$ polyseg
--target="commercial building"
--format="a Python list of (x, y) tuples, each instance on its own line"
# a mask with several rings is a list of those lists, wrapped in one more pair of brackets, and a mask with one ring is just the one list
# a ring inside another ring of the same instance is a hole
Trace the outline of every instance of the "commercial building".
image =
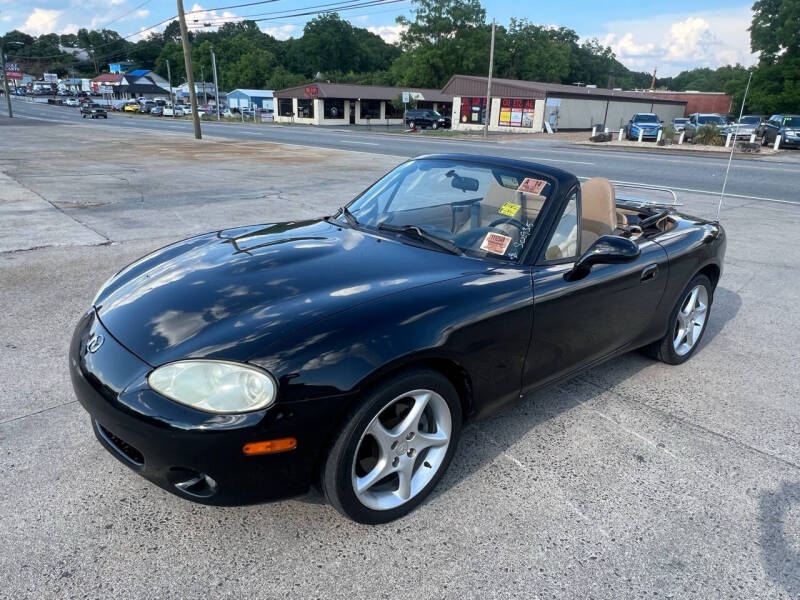
[(273, 90), (243, 89), (235, 89), (226, 95), (228, 108), (240, 108), (238, 109), (254, 107), (265, 110), (273, 110)]
[(319, 125), (400, 125), (404, 123), (404, 111), (402, 106), (397, 106), (395, 102), (406, 91), (413, 97), (417, 108), (431, 108), (445, 114), (449, 114), (452, 106), (452, 97), (442, 91), (433, 89), (411, 88), (315, 82), (310, 84), (285, 89), (274, 92), (276, 109), (274, 118), (278, 122), (290, 122)]
[(655, 112), (664, 122), (684, 115), (687, 102), (683, 100), (660, 98), (653, 94), (600, 88), (493, 78), (491, 104), (488, 111), (486, 105), (487, 77), (455, 75), (446, 84), (441, 93), (453, 97), (452, 121), (454, 130), (480, 130), (487, 118), (489, 131), (523, 133), (541, 132), (547, 122), (553, 130), (590, 130), (594, 127), (616, 130), (624, 126), (635, 112)]
[(651, 93), (657, 97), (667, 99), (685, 101), (686, 103), (685, 116), (695, 113), (717, 113), (723, 115), (730, 113), (732, 110), (732, 104), (733, 100), (731, 95), (718, 92), (706, 92), (690, 91), (680, 92), (655, 90), (647, 93)]

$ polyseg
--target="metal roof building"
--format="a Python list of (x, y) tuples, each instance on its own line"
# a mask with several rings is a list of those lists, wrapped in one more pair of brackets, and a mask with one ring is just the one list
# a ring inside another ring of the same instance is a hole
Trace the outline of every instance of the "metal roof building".
[(265, 109), (269, 110), (273, 109), (273, 90), (243, 89), (235, 89), (226, 95), (228, 108), (245, 108), (253, 106), (261, 109)]
[[(664, 121), (684, 115), (686, 104), (685, 100), (662, 98), (649, 93), (592, 87), (580, 87), (572, 85), (492, 78), (492, 103), (488, 112), (489, 129), (495, 131), (522, 132), (541, 132), (546, 121), (553, 129), (590, 130), (595, 126), (615, 129), (623, 127), (635, 112), (655, 112)], [(442, 92), (454, 97), (452, 121), (454, 129), (481, 129), (487, 116), (486, 103), (487, 77), (454, 75), (443, 88)]]
[(422, 108), (431, 108), (449, 114), (453, 97), (442, 91), (433, 89), (314, 82), (304, 85), (285, 89), (274, 92), (276, 100), (276, 121), (324, 125), (343, 125), (350, 124), (376, 125), (401, 125), (404, 121), (404, 112), (402, 108), (396, 108), (392, 102), (404, 92), (409, 92), (417, 96), (416, 105)]

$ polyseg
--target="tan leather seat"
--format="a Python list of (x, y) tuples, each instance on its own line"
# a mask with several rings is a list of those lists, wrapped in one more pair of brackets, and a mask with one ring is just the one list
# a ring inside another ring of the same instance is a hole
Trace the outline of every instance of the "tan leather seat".
[(588, 180), (581, 185), (581, 253), (585, 252), (593, 242), (603, 235), (612, 234), (617, 225), (614, 187), (608, 179), (601, 177), (596, 177)]

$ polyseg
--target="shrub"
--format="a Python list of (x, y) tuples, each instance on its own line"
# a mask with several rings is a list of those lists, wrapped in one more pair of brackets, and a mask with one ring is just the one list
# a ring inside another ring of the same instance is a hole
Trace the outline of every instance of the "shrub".
[(675, 128), (669, 123), (664, 125), (662, 129), (662, 132), (661, 145), (670, 144), (674, 141), (675, 133)]
[(696, 143), (707, 145), (723, 145), (724, 141), (721, 135), (718, 127), (716, 123), (709, 123), (699, 127), (694, 137), (695, 144)]

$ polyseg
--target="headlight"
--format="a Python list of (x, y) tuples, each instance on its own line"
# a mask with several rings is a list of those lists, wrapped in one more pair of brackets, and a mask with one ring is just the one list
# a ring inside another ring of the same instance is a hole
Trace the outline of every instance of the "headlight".
[(796, 133), (796, 131), (792, 130), (785, 130), (785, 134), (788, 136), (794, 136)]
[(277, 387), (273, 378), (261, 369), (240, 363), (210, 360), (184, 360), (165, 365), (154, 370), (148, 377), (148, 383), (153, 390), (177, 402), (205, 412), (226, 414), (247, 412), (265, 408), (274, 403)]

